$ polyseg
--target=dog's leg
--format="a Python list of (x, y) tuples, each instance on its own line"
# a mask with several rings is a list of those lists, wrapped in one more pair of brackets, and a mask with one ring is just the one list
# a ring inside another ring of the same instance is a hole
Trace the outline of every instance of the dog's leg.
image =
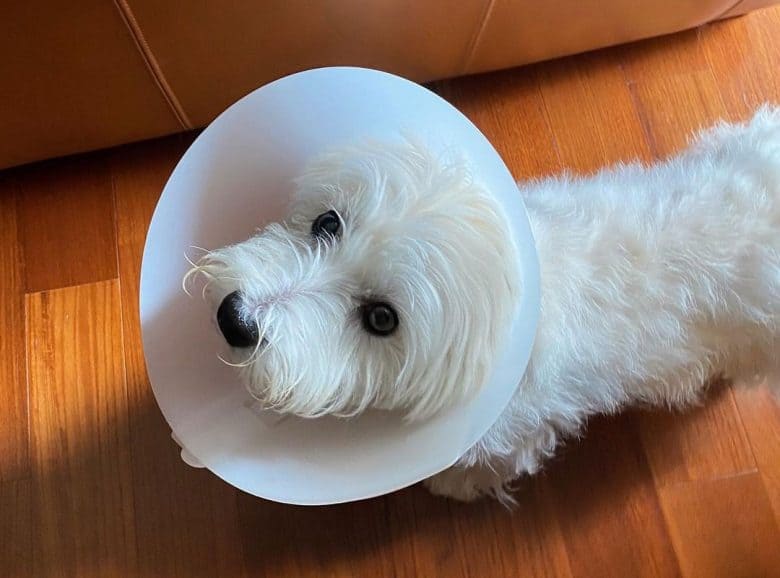
[[(561, 434), (573, 435), (579, 428), (572, 424), (555, 426), (551, 423), (542, 424), (532, 433), (520, 436), (513, 430), (511, 424), (501, 423), (501, 418), (492, 431), (467, 452), (456, 465), (427, 480), (424, 485), (434, 494), (448, 497), (461, 501), (472, 501), (481, 497), (494, 497), (507, 506), (515, 503), (511, 495), (513, 482), (524, 476), (536, 474), (541, 469), (545, 460), (551, 456), (559, 442)], [(508, 443), (512, 445), (511, 451), (500, 456), (495, 455), (495, 444)]]

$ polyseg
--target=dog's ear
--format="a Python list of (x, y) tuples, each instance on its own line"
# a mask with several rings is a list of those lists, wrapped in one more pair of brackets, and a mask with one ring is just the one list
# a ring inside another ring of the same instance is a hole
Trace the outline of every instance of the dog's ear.
[(436, 216), (439, 228), (431, 239), (435, 249), (431, 251), (430, 266), (438, 282), (442, 311), (442, 329), (433, 339), (437, 340), (432, 350), (440, 353), (439, 358), (430, 360), (425, 377), (419, 381), (428, 387), (410, 413), (413, 418), (428, 415), (451, 403), (456, 403), (479, 391), (489, 378), (519, 304), (522, 285), (519, 270), (517, 248), (506, 217), (498, 202), (477, 184), (455, 172), (448, 184), (446, 214)]

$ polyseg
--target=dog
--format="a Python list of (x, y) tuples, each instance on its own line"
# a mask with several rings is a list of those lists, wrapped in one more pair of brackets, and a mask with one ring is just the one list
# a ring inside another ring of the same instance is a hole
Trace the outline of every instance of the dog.
[[(587, 177), (566, 175), (520, 184), (540, 260), (542, 298), (540, 319), (530, 362), (512, 400), (489, 431), (454, 466), (424, 482), (433, 493), (465, 501), (488, 495), (510, 503), (513, 480), (538, 471), (563, 439), (580, 434), (588, 417), (635, 405), (683, 408), (699, 401), (714, 377), (755, 380), (780, 369), (780, 107), (764, 106), (745, 124), (720, 124), (698, 134), (686, 151), (655, 165), (619, 164)], [(353, 416), (369, 408), (403, 411), (408, 419), (425, 419), (450, 404), (461, 402), (484, 386), (523, 292), (515, 242), (501, 207), (470, 173), (466, 160), (435, 155), (411, 138), (395, 142), (367, 143), (335, 149), (315, 160), (299, 178), (288, 218), (269, 225), (247, 241), (207, 252), (187, 275), (201, 276), (231, 357), (252, 394), (276, 410), (301, 416)]]

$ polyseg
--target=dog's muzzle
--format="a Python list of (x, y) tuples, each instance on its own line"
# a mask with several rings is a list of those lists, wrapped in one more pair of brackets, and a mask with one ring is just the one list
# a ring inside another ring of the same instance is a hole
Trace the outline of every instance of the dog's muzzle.
[(241, 296), (239, 292), (235, 291), (227, 296), (221, 303), (217, 312), (217, 323), (222, 334), (229, 345), (233, 347), (245, 348), (257, 346), (259, 336), (256, 324), (247, 321), (241, 314)]

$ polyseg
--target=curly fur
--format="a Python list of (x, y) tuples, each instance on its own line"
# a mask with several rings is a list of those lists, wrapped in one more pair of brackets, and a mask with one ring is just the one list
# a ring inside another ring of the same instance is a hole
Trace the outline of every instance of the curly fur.
[[(542, 313), (531, 361), (512, 401), (492, 429), (452, 468), (426, 481), (433, 492), (467, 500), (486, 494), (510, 501), (508, 484), (519, 475), (536, 473), (563, 438), (578, 433), (589, 415), (614, 412), (630, 404), (683, 407), (700, 399), (711, 377), (753, 378), (780, 370), (780, 108), (763, 107), (748, 124), (722, 124), (699, 135), (688, 151), (654, 166), (618, 165), (586, 178), (565, 175), (521, 185), (542, 266)], [(308, 415), (358, 412), (368, 407), (405, 408), (412, 418), (421, 418), (482, 386), (521, 289), (515, 266), (514, 246), (499, 207), (469, 178), (463, 162), (440, 162), (414, 144), (343, 149), (318, 161), (300, 180), (298, 200), (287, 223), (271, 226), (250, 241), (210, 253), (196, 268), (210, 279), (215, 301), (238, 287), (247, 297), (246, 314), (258, 322), (272, 345), (247, 359), (243, 372), (255, 394), (287, 411)], [(353, 315), (359, 300), (374, 295), (388, 296), (401, 311), (401, 331), (387, 341), (365, 335)], [(343, 238), (313, 245), (308, 233), (312, 218), (331, 207), (342, 215), (347, 226)]]

